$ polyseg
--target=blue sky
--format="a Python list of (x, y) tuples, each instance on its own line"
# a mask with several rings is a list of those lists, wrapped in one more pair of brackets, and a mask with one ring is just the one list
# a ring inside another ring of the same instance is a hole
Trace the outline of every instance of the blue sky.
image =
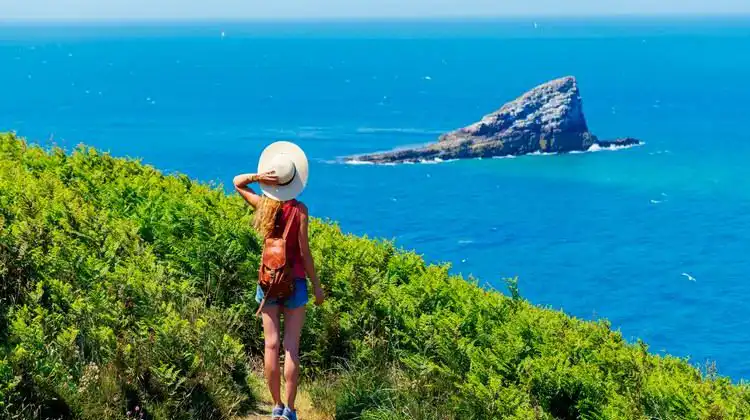
[(750, 0), (0, 0), (0, 19), (164, 19), (240, 19), (361, 18), (501, 16), (588, 15), (671, 14), (750, 14)]

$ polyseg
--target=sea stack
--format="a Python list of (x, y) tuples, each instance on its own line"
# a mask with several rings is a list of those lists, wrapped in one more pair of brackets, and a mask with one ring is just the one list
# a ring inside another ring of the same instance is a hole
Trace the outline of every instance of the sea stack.
[(379, 163), (396, 163), (505, 156), (514, 156), (535, 153), (563, 153), (577, 151), (586, 151), (596, 144), (604, 148), (641, 144), (639, 140), (628, 138), (600, 142), (596, 136), (589, 132), (576, 79), (569, 76), (547, 82), (529, 91), (473, 124), (442, 135), (437, 142), (421, 147), (349, 157), (347, 161)]

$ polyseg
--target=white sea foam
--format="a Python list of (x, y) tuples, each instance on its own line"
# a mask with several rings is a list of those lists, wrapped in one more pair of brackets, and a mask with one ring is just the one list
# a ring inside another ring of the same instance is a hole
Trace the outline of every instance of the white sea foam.
[(404, 128), (397, 128), (399, 127), (392, 128), (384, 127), (386, 128), (370, 127), (361, 127), (356, 129), (356, 132), (360, 134), (428, 134), (433, 135), (442, 134), (444, 131), (431, 129), (412, 128), (408, 127)]
[[(598, 144), (594, 144), (586, 150), (582, 151), (578, 150), (564, 153), (536, 151), (525, 155), (532, 156), (548, 156), (570, 154), (580, 154), (592, 152), (610, 151), (614, 151), (626, 149), (639, 146), (646, 144), (642, 142), (638, 144), (628, 145), (613, 145), (606, 147), (602, 147)], [(519, 157), (514, 155), (507, 155), (503, 156), (498, 156), (492, 157), (495, 159), (499, 159), (514, 158)]]
[(425, 164), (434, 164), (445, 163), (454, 162), (458, 160), (456, 159), (449, 159), (445, 160), (441, 158), (437, 157), (433, 159), (422, 159), (418, 161), (418, 163)]
[[(342, 162), (349, 165), (366, 165), (389, 166), (405, 165), (424, 164), (437, 164), (454, 162), (459, 159), (449, 159), (445, 160), (440, 158), (435, 158), (433, 159), (423, 159), (416, 161), (390, 162), (382, 163), (378, 163), (367, 161), (363, 161), (355, 159), (346, 159)], [(332, 163), (337, 163), (335, 162), (329, 162)], [(429, 173), (427, 176), (429, 177)], [(337, 162), (340, 163), (341, 161)]]
[(301, 126), (300, 125), (299, 130), (320, 131), (329, 131), (336, 128), (337, 127), (317, 126)]
[(684, 272), (680, 274), (685, 277), (690, 281), (696, 281), (696, 278), (695, 278), (691, 275), (687, 273)]
[(626, 145), (611, 145), (607, 147), (602, 147), (598, 144), (594, 144), (590, 146), (587, 152), (613, 151), (621, 150), (641, 146), (645, 144), (643, 141), (638, 144)]
[(536, 151), (528, 154), (526, 155), (533, 156), (547, 156), (556, 155), (559, 153), (547, 152)]
[(276, 136), (280, 136), (295, 137), (308, 139), (330, 139), (333, 131), (335, 127), (304, 126), (303, 126), (302, 126), (291, 129), (289, 128), (284, 129), (278, 128), (266, 128), (261, 130), (262, 133), (270, 133)]
[(460, 244), (470, 244), (474, 243), (474, 240), (468, 239), (464, 239), (456, 241), (458, 242), (456, 243)]

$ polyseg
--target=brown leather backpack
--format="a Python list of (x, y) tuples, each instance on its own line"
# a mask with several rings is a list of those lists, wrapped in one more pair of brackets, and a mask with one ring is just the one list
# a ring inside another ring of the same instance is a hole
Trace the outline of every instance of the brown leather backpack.
[(270, 237), (265, 239), (259, 270), (259, 284), (264, 293), (264, 297), (255, 315), (259, 315), (268, 298), (284, 299), (292, 295), (294, 291), (295, 280), (292, 273), (292, 267), (288, 264), (286, 251), (287, 237), (291, 226), (297, 215), (298, 209), (295, 207), (292, 211), (287, 221), (283, 234), (281, 238)]

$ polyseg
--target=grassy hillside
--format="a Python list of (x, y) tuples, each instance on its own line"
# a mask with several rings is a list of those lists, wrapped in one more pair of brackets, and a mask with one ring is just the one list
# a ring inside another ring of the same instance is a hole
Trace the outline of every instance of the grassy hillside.
[[(168, 176), (135, 161), (116, 159), (92, 149), (80, 148), (70, 154), (30, 146), (11, 134), (0, 134), (0, 417), (17, 418), (225, 418), (250, 413), (257, 400), (250, 365), (261, 353), (262, 337), (253, 299), (259, 248), (259, 241), (250, 227), (251, 213), (238, 196), (227, 196), (220, 187), (200, 184), (180, 175)], [(426, 265), (418, 255), (395, 248), (392, 243), (345, 235), (334, 225), (315, 220), (312, 226), (312, 243), (321, 278), (331, 297), (322, 308), (311, 308), (302, 341), (305, 384), (316, 405), (342, 419), (564, 418), (609, 419), (722, 419), (750, 417), (750, 387), (717, 376), (710, 368), (705, 374), (680, 359), (651, 355), (644, 343), (629, 344), (605, 322), (585, 322), (556, 311), (535, 307), (518, 296), (511, 281), (512, 298), (488, 291), (448, 273), (448, 266)]]

